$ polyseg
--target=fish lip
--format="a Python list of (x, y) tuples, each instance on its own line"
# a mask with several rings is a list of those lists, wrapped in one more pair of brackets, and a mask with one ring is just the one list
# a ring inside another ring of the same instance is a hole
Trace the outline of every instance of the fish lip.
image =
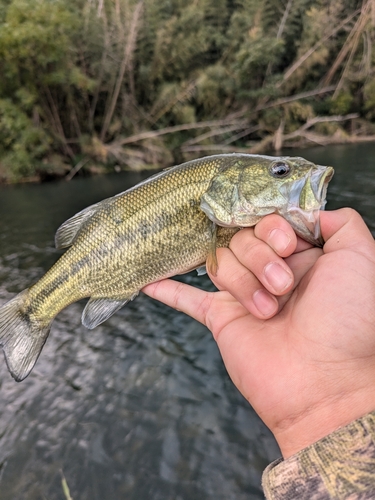
[(317, 202), (319, 203), (320, 209), (324, 209), (326, 202), (326, 196), (329, 182), (330, 182), (334, 174), (334, 169), (331, 167), (327, 167), (318, 165), (316, 169), (311, 173), (310, 178), (311, 187)]

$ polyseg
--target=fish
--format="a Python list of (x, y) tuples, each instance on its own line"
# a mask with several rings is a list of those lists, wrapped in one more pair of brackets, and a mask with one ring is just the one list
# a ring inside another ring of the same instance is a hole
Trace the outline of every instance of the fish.
[(67, 249), (45, 275), (31, 287), (21, 292), (0, 308), (0, 341), (8, 368), (13, 378), (19, 382), (26, 378), (33, 368), (48, 337), (53, 320), (59, 312), (72, 303), (84, 298), (89, 298), (82, 314), (82, 323), (91, 330), (106, 320), (127, 303), (135, 298), (141, 289), (148, 284), (196, 269), (202, 274), (205, 265), (214, 276), (217, 271), (216, 248), (228, 247), (234, 234), (242, 228), (253, 226), (267, 214), (276, 213), (288, 220), (298, 235), (313, 245), (323, 246), (319, 223), (319, 210), (324, 208), (328, 184), (334, 173), (333, 168), (317, 165), (300, 157), (276, 157), (235, 153), (209, 156), (166, 169), (123, 192), (85, 208), (62, 224), (56, 232), (55, 244), (58, 249)]

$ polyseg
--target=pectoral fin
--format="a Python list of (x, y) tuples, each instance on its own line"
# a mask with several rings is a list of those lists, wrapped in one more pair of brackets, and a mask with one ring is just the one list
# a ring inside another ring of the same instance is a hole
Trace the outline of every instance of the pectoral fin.
[(90, 298), (82, 314), (82, 324), (89, 329), (93, 329), (94, 328), (105, 321), (121, 308), (136, 297), (139, 293), (134, 293), (131, 297), (119, 300), (106, 298)]
[(214, 276), (217, 276), (218, 264), (216, 253), (217, 243), (217, 226), (214, 222), (212, 225), (212, 235), (210, 247), (208, 256), (206, 262), (206, 266), (208, 271)]

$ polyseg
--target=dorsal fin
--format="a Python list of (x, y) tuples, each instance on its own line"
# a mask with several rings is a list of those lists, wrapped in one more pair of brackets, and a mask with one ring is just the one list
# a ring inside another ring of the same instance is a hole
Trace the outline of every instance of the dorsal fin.
[(100, 203), (97, 203), (86, 208), (75, 215), (63, 223), (58, 229), (55, 236), (55, 245), (57, 249), (60, 249), (68, 247), (72, 245), (81, 228), (86, 221), (95, 213)]

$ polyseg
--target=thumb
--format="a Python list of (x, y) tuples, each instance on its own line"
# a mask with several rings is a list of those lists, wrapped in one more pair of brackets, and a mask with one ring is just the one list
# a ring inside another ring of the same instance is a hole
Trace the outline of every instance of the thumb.
[(374, 244), (374, 238), (359, 213), (350, 208), (344, 208), (334, 211), (320, 211), (320, 222), (322, 235), (325, 242), (324, 247), (324, 252), (328, 253), (342, 249), (355, 247), (357, 251), (368, 243)]

